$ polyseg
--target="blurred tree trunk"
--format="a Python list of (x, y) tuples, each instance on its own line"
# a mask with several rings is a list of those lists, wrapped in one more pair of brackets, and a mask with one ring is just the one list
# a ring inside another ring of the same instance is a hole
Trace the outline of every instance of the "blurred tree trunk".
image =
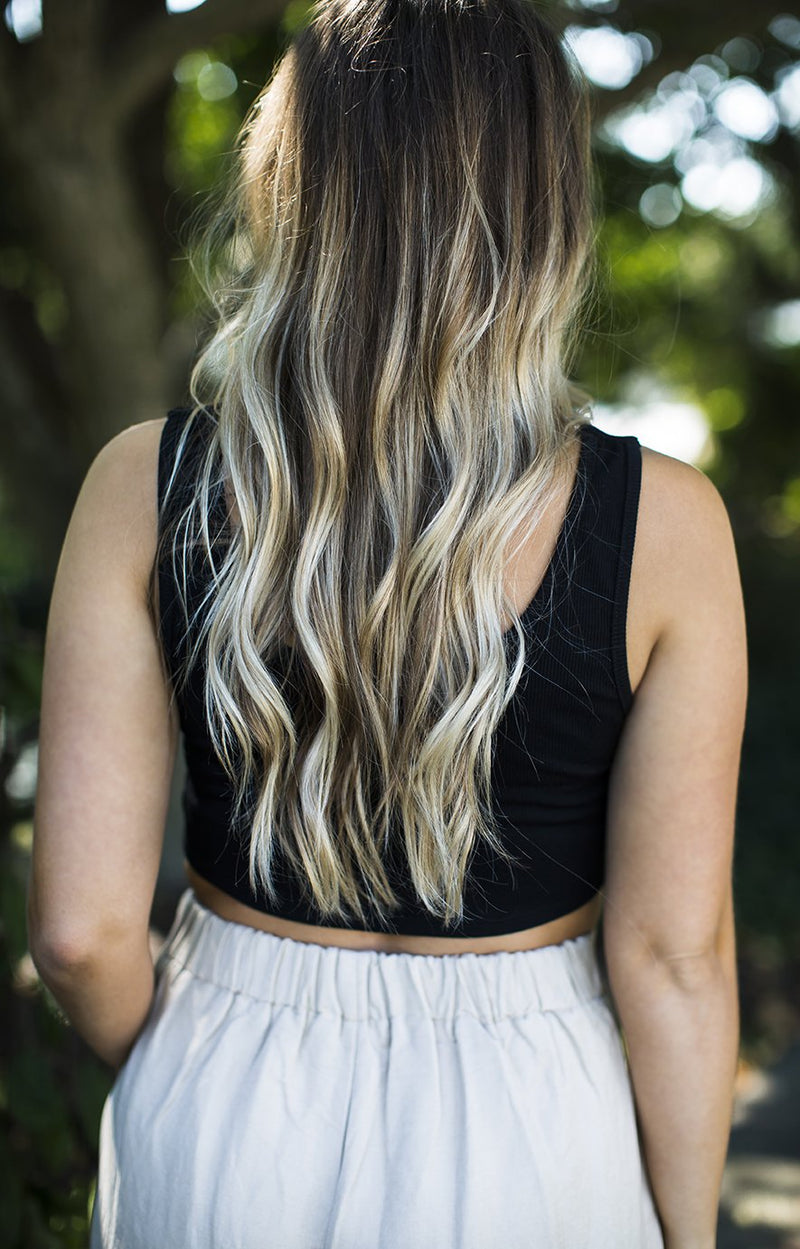
[(51, 342), (19, 300), (6, 296), (0, 304), (0, 363), (2, 468), (6, 510), (25, 531), (42, 558), (44, 576), (54, 569), (69, 510), (88, 461), (107, 440), (126, 426), (162, 415), (174, 398), (175, 375), (164, 341), (168, 325), (168, 282), (163, 244), (163, 221), (168, 189), (152, 179), (163, 158), (163, 120), (174, 64), (184, 52), (227, 32), (268, 27), (279, 19), (286, 0), (211, 0), (187, 14), (166, 14), (162, 0), (52, 0), (44, 5), (42, 35), (22, 44), (0, 24), (0, 152), (8, 197), (30, 245), (54, 276), (63, 294), (63, 330)]

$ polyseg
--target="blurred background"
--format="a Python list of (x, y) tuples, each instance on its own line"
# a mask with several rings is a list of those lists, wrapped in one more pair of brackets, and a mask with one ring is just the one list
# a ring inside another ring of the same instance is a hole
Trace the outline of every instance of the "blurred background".
[[(713, 479), (726, 501), (737, 542), (748, 619), (750, 690), (737, 813), (735, 889), (742, 1019), (741, 1059), (719, 1234), (721, 1249), (800, 1249), (800, 638), (800, 18), (754, 0), (572, 0), (544, 4), (592, 81), (596, 154), (605, 198), (600, 245), (601, 291), (573, 375), (596, 400), (596, 423), (699, 466)], [(27, 1249), (85, 1245), (94, 1185), (99, 1114), (112, 1077), (69, 1027), (38, 980), (26, 949), (25, 894), (31, 844), (43, 638), (53, 576), (71, 508), (92, 457), (119, 430), (186, 402), (188, 370), (206, 327), (182, 241), (187, 218), (224, 172), (238, 125), (291, 35), (308, 17), (306, 0), (11, 0), (0, 24), (0, 922), (0, 1244)], [(179, 803), (184, 767), (179, 759), (152, 924), (165, 934), (182, 888)]]

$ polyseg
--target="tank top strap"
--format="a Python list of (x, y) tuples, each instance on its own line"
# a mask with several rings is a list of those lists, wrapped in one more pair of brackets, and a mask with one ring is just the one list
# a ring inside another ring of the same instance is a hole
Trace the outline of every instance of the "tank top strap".
[[(177, 407), (169, 410), (161, 434), (158, 459), (158, 534), (160, 538), (166, 528), (174, 535), (174, 528), (195, 493), (201, 458), (214, 427), (214, 417), (208, 409), (201, 409), (190, 423), (191, 407)], [(185, 628), (179, 597), (177, 578), (181, 562), (180, 548), (176, 557), (177, 569), (168, 546), (161, 554), (158, 567), (159, 617), (165, 655), (171, 667), (178, 654)], [(202, 589), (209, 570), (207, 558), (195, 551), (190, 553), (187, 562), (187, 590), (190, 609)], [(209, 521), (210, 534), (213, 538), (218, 522), (220, 492), (215, 491)]]
[(626, 627), (630, 583), (641, 485), (642, 463), (641, 446), (636, 436), (627, 435), (623, 437), (624, 447), (625, 482), (619, 532), (619, 547), (612, 627), (612, 649), (618, 686), (624, 707), (628, 709), (633, 699), (628, 670)]
[[(187, 407), (177, 407), (169, 410), (162, 431), (159, 449), (158, 478), (158, 503), (160, 520), (174, 517), (192, 496), (195, 486), (194, 474), (199, 466), (200, 457), (205, 448), (206, 442), (214, 427), (214, 419), (208, 409), (201, 409), (190, 424), (188, 419), (194, 409)], [(184, 431), (187, 438), (183, 442)]]
[(577, 541), (575, 545), (576, 564), (574, 612), (586, 640), (600, 651), (607, 651), (610, 657), (611, 672), (622, 707), (627, 712), (633, 699), (629, 678), (626, 648), (626, 621), (641, 482), (641, 445), (637, 436), (611, 434), (590, 423), (584, 431), (585, 451), (583, 458), (584, 488), (575, 526)]

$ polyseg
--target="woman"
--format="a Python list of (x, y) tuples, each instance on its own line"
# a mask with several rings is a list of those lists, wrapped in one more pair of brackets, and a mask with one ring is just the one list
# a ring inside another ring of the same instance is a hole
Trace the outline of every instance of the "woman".
[[(217, 326), (191, 373), (192, 406), (124, 431), (102, 450), (88, 472), (66, 538), (48, 622), (29, 928), (35, 962), (77, 1029), (117, 1073), (103, 1112), (92, 1249), (278, 1247), (282, 1249), (711, 1249), (728, 1134), (738, 1037), (731, 870), (737, 773), (746, 697), (745, 625), (734, 545), (722, 498), (699, 470), (594, 426), (564, 365), (591, 267), (594, 227), (587, 91), (563, 44), (526, 0), (326, 0), (290, 46), (244, 123), (236, 173), (205, 237)], [(187, 886), (154, 967), (147, 933), (178, 736), (188, 759), (184, 797)]]

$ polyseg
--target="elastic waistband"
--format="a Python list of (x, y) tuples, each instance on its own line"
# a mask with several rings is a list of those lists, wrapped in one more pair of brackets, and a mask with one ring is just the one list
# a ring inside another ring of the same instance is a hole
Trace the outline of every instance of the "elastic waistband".
[(168, 963), (176, 964), (198, 978), (264, 1002), (290, 1006), (308, 1013), (326, 1013), (350, 1019), (381, 1020), (397, 1015), (447, 1019), (463, 1013), (491, 1022), (541, 1011), (562, 1011), (603, 996), (604, 989), (591, 933), (538, 949), (480, 954), (470, 952), (443, 956), (353, 949), (293, 940), (221, 918), (199, 902), (190, 886), (181, 895), (171, 928), (156, 964), (157, 972)]

